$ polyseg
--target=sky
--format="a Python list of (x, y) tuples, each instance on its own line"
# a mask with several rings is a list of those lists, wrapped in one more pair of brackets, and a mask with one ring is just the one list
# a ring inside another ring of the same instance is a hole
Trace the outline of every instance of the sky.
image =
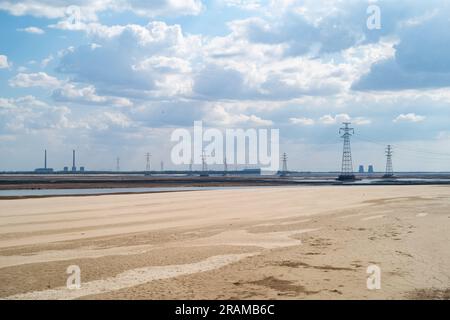
[[(355, 129), (352, 144), (354, 166), (374, 164), (376, 170), (383, 170), (385, 165), (384, 149), (388, 143), (394, 147), (394, 171), (450, 171), (450, 4), (446, 1), (401, 0), (397, 1), (260, 0), (40, 0), (0, 1), (0, 171), (32, 169), (43, 166), (43, 150), (48, 149), (49, 166), (59, 170), (71, 164), (71, 149), (77, 149), (78, 164), (97, 171), (114, 169), (119, 156), (122, 170), (144, 170), (146, 152), (152, 153), (152, 166), (158, 168), (162, 160), (166, 169), (186, 169), (171, 163), (171, 132), (178, 128), (192, 128), (194, 121), (202, 120), (206, 128), (275, 128), (280, 130), (280, 151), (288, 153), (288, 169), (303, 171), (339, 171), (342, 147), (339, 131), (342, 122), (350, 121)], [(379, 28), (368, 28), (368, 22), (373, 16), (373, 5), (379, 9)]]

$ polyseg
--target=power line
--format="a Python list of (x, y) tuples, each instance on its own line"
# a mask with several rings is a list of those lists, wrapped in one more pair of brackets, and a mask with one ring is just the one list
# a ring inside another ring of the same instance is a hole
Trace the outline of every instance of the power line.
[[(395, 147), (396, 149), (400, 149), (406, 151), (417, 153), (420, 153), (430, 155), (437, 155), (446, 157), (450, 157), (450, 154), (446, 153), (435, 152), (431, 151), (416, 149), (399, 145), (396, 144)], [(362, 138), (359, 136), (354, 139), (360, 140), (366, 142), (368, 142), (379, 145), (384, 147), (386, 145), (385, 144), (378, 142), (372, 140), (367, 138)]]
[(431, 151), (427, 151), (423, 150), (415, 149), (410, 148), (396, 145), (397, 150), (398, 149), (402, 149), (408, 151), (414, 152), (427, 154), (438, 155), (448, 157), (450, 157), (450, 154), (444, 153), (435, 152)]
[[(427, 160), (431, 160), (429, 161), (435, 160), (448, 162), (450, 160), (447, 158), (429, 157), (428, 157), (424, 155), (418, 155), (414, 154), (414, 158), (422, 159)], [(402, 158), (411, 158), (411, 154), (405, 153), (397, 153), (397, 157)]]

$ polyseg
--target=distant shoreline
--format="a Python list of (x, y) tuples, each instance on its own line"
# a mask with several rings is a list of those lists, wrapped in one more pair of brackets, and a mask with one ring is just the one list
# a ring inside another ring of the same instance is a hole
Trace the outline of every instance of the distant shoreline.
[(135, 192), (121, 192), (113, 193), (83, 194), (75, 194), (45, 195), (41, 195), (7, 196), (0, 196), (0, 201), (5, 200), (16, 200), (33, 199), (48, 198), (71, 197), (82, 197), (95, 196), (118, 195), (130, 195), (151, 194), (168, 193), (183, 192), (206, 191), (204, 190), (167, 190), (163, 191), (157, 191)]
[[(185, 192), (194, 191), (202, 191), (224, 189), (272, 187), (289, 187), (350, 186), (360, 186), (364, 187), (377, 186), (438, 186), (450, 185), (450, 180), (429, 179), (425, 180), (418, 179), (408, 180), (383, 179), (364, 181), (359, 180), (347, 182), (336, 181), (332, 179), (322, 180), (294, 180), (287, 178), (274, 178), (270, 179), (258, 177), (248, 177), (244, 178), (234, 177), (207, 177), (169, 178), (164, 179), (149, 177), (140, 181), (133, 181), (120, 179), (107, 181), (102, 180), (88, 181), (76, 177), (70, 181), (39, 181), (22, 179), (18, 181), (0, 181), (0, 200), (34, 199), (39, 198), (62, 197), (74, 197), (139, 194)], [(47, 194), (39, 194), (40, 190), (50, 192)], [(8, 193), (15, 191), (17, 189), (17, 195)], [(34, 195), (32, 191), (38, 191)], [(4, 196), (2, 191), (6, 191)], [(125, 189), (120, 191), (116, 189)], [(68, 193), (60, 193), (65, 191)]]
[[(363, 176), (354, 181), (337, 181), (335, 175), (330, 173), (324, 174), (285, 177), (275, 176), (253, 175), (228, 176), (214, 175), (204, 177), (200, 176), (138, 175), (119, 174), (115, 175), (0, 175), (0, 196), (0, 200), (58, 197), (72, 197), (89, 196), (158, 193), (196, 191), (211, 190), (211, 188), (267, 187), (324, 186), (378, 186), (401, 185), (450, 185), (450, 177), (446, 175), (426, 174), (409, 175), (399, 174), (399, 179), (382, 179), (381, 175)], [(49, 190), (48, 194), (33, 194), (32, 190)], [(67, 193), (56, 192), (52, 194), (51, 190), (75, 190)], [(128, 190), (107, 192), (106, 189), (130, 189)], [(17, 194), (13, 194), (1, 191), (13, 191), (18, 190)], [(143, 191), (131, 189), (148, 189)], [(192, 190), (179, 190), (184, 188)], [(79, 191), (85, 189), (86, 193)]]

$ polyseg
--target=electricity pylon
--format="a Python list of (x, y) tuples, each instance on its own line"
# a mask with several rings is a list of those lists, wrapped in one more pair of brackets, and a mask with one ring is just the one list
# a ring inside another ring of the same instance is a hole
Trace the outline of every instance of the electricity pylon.
[(192, 176), (193, 174), (193, 159), (191, 158), (189, 165), (189, 176)]
[(145, 175), (151, 175), (151, 165), (150, 161), (151, 155), (150, 153), (146, 153), (146, 170)]
[(287, 176), (288, 169), (287, 168), (287, 154), (285, 153), (283, 153), (282, 158), (282, 169), (280, 173), (280, 176), (284, 177)]
[(339, 129), (339, 134), (343, 133), (344, 134), (340, 137), (344, 139), (342, 162), (341, 173), (337, 180), (345, 181), (346, 180), (354, 180), (355, 176), (353, 172), (352, 156), (351, 153), (350, 138), (354, 133), (354, 129), (349, 127), (350, 122), (343, 122), (344, 127)]
[(204, 150), (202, 152), (202, 173), (199, 175), (204, 177), (209, 176), (208, 171), (207, 163), (206, 159), (207, 157)]
[(392, 162), (392, 157), (393, 153), (392, 146), (390, 145), (388, 145), (385, 152), (387, 160), (386, 165), (386, 171), (384, 176), (382, 177), (386, 178), (390, 178), (394, 177), (393, 167)]

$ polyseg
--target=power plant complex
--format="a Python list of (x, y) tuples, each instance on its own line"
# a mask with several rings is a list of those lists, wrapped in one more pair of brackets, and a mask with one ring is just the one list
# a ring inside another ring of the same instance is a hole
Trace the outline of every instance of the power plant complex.
[[(81, 166), (77, 172), (76, 159), (76, 152), (74, 149), (72, 152), (72, 166), (70, 172), (68, 166), (63, 167), (63, 172), (66, 173), (73, 172), (71, 173), (81, 172), (81, 173), (85, 172), (85, 167)], [(44, 167), (42, 168), (37, 168), (33, 171), (36, 173), (43, 174), (50, 174), (55, 172), (56, 171), (52, 168), (48, 168), (47, 165), (47, 150), (44, 150)]]

